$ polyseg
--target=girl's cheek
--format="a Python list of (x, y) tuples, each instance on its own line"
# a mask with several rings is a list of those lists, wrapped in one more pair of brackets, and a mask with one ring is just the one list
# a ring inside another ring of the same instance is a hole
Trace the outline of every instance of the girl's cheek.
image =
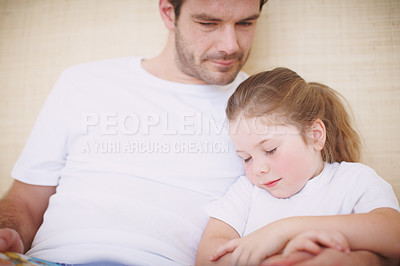
[(275, 170), (280, 172), (282, 171), (287, 172), (291, 170), (295, 172), (297, 171), (297, 165), (302, 164), (302, 159), (303, 154), (296, 154), (298, 153), (287, 149), (287, 147), (283, 147), (280, 151), (280, 152), (276, 154), (273, 158), (273, 160), (271, 160)]
[(284, 158), (282, 158), (276, 165), (277, 171), (286, 175), (292, 176), (295, 175), (295, 176), (302, 173), (306, 163), (304, 160), (305, 158), (301, 156), (294, 155), (288, 154), (289, 155)]
[(245, 168), (246, 175), (249, 181), (253, 184), (254, 184), (254, 177), (253, 173), (248, 165), (246, 163)]

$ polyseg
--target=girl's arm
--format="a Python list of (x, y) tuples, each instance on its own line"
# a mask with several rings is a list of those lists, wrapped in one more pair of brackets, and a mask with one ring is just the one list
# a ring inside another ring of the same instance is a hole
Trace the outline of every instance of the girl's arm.
[(352, 250), (368, 250), (382, 255), (386, 257), (395, 257), (400, 256), (400, 213), (394, 209), (388, 208), (379, 208), (367, 213), (352, 214), (346, 215), (297, 217), (282, 219), (282, 224), (278, 225), (287, 230), (289, 239), (291, 239), (298, 234), (307, 230), (317, 229), (326, 230), (336, 230), (342, 233), (346, 238)]
[(379, 208), (368, 213), (328, 216), (315, 216), (293, 217), (286, 218), (272, 223), (242, 238), (232, 240), (218, 248), (214, 255), (215, 260), (227, 253), (232, 253), (233, 260), (237, 262), (248, 261), (255, 264), (259, 263), (265, 258), (282, 250), (289, 241), (302, 232), (315, 229), (320, 230), (336, 230), (342, 233), (347, 239), (352, 250), (368, 250), (382, 255), (386, 257), (396, 257), (400, 256), (400, 213), (394, 209), (386, 208)]
[(217, 261), (211, 261), (210, 258), (217, 248), (226, 243), (230, 240), (235, 239), (240, 237), (236, 230), (234, 229), (226, 223), (214, 218), (210, 218), (198, 247), (197, 252), (196, 261), (196, 265), (229, 265), (230, 254), (228, 254)]

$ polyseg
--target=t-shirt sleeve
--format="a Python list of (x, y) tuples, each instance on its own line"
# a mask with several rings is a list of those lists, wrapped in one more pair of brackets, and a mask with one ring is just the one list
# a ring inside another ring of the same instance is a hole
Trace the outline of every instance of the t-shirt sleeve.
[(399, 207), (399, 203), (397, 199), (393, 189), (391, 185), (379, 176), (373, 169), (363, 165), (362, 169), (357, 173), (359, 176), (358, 180), (358, 184), (355, 188), (354, 193), (352, 193), (354, 202), (356, 202), (353, 211), (356, 213), (362, 213), (369, 212), (375, 209), (380, 208), (392, 208), (400, 211)]
[(66, 86), (62, 75), (53, 88), (44, 105), (37, 119), (33, 129), (21, 154), (14, 166), (11, 174), (13, 178), (25, 183), (37, 185), (52, 186), (57, 185), (61, 169), (65, 166), (67, 135), (66, 125), (62, 108), (63, 104), (63, 96)]
[(220, 220), (230, 225), (237, 231), (240, 236), (243, 236), (249, 214), (251, 208), (252, 198), (254, 187), (247, 179), (245, 176), (241, 176), (230, 188), (223, 198), (217, 201), (212, 203), (206, 207), (209, 216)]

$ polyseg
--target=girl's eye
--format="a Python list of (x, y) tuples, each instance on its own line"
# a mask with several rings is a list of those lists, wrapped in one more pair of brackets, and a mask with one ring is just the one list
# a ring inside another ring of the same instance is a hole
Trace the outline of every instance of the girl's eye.
[(268, 153), (266, 154), (271, 155), (275, 153), (277, 149), (277, 147), (273, 149), (265, 152)]
[(249, 162), (251, 158), (252, 157), (247, 157), (249, 158), (243, 159), (245, 163)]

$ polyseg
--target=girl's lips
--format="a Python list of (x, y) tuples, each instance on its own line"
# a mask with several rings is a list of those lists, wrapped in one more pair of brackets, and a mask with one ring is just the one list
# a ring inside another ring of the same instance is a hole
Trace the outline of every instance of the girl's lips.
[(278, 182), (282, 179), (280, 178), (266, 183), (264, 183), (264, 186), (268, 188), (271, 188), (278, 184)]

